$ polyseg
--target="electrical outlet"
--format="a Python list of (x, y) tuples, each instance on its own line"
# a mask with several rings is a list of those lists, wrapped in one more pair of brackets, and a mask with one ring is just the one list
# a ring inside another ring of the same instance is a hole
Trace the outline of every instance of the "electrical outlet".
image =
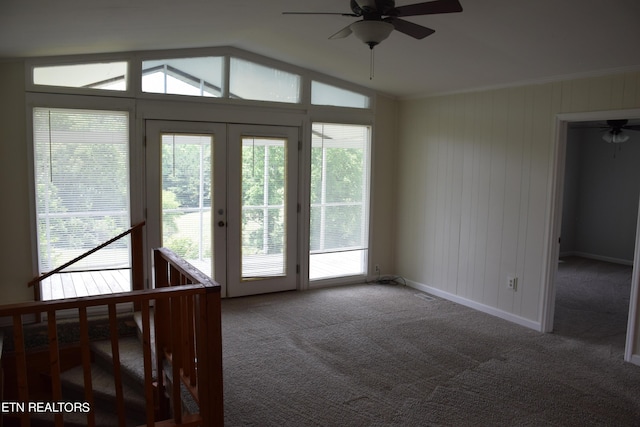
[(513, 277), (509, 276), (507, 278), (507, 288), (511, 290), (516, 291), (517, 289), (517, 277)]
[(380, 274), (380, 270), (379, 265), (376, 264), (374, 267), (374, 270), (375, 274)]

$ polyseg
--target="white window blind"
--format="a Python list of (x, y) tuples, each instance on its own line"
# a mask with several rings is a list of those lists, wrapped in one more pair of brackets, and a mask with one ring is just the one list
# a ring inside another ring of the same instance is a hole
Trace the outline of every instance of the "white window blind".
[(366, 270), (368, 249), (369, 190), (370, 162), (370, 127), (366, 126), (322, 123), (314, 123), (312, 127), (311, 211), (310, 240), (310, 279), (314, 280), (335, 277), (364, 274)]
[(162, 245), (171, 249), (206, 274), (213, 278), (212, 263), (213, 252), (211, 225), (212, 167), (213, 162), (212, 157), (213, 135), (182, 134), (162, 133)]
[(287, 172), (286, 167), (286, 139), (242, 137), (242, 218), (241, 222), (242, 232), (242, 278), (283, 276), (286, 272), (286, 217), (285, 213)]
[[(128, 113), (115, 111), (75, 110), (65, 109), (35, 108), (33, 117), (37, 228), (39, 249), (39, 267), (41, 272), (47, 272), (107, 241), (128, 229), (130, 224), (129, 201), (128, 141), (129, 137)], [(124, 238), (86, 258), (66, 271), (130, 267), (129, 238)]]

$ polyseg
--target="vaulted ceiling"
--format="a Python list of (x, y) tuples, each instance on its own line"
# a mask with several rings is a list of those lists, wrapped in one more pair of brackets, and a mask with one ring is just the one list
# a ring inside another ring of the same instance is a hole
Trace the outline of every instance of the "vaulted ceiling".
[[(282, 11), (350, 12), (349, 0), (184, 0), (1, 0), (0, 5), (0, 58), (26, 57), (216, 46), (233, 46), (343, 79), (398, 97), (412, 97), (613, 72), (640, 70), (640, 1), (634, 0), (459, 0), (465, 10), (461, 13), (412, 17), (405, 19), (435, 29), (435, 34), (417, 41), (397, 31), (375, 48), (375, 73), (372, 80), (369, 75), (370, 49), (352, 35), (346, 39), (328, 40), (330, 36), (356, 19), (347, 17), (318, 15), (283, 15)], [(414, 0), (396, 0), (396, 7), (419, 2)]]

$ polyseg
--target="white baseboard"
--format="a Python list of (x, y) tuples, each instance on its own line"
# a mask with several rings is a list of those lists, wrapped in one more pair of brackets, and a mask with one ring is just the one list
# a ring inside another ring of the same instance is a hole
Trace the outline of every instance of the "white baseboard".
[(640, 355), (638, 354), (633, 354), (631, 357), (631, 359), (627, 361), (635, 365), (640, 366)]
[(568, 252), (561, 252), (560, 257), (574, 256), (606, 262), (624, 265), (629, 265), (629, 266), (633, 265), (633, 260), (622, 259), (593, 254), (583, 252), (575, 251)]
[(413, 288), (451, 301), (468, 307), (494, 316), (539, 332), (543, 330), (540, 322), (533, 321), (511, 313), (470, 300), (441, 290), (430, 286), (409, 280), (406, 280), (408, 286)]

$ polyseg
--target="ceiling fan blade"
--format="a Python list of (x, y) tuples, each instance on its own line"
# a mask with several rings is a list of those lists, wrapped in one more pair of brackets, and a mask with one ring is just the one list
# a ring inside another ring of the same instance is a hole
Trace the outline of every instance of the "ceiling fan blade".
[(347, 37), (352, 33), (351, 26), (351, 24), (350, 24), (334, 34), (329, 37), (330, 41), (332, 39), (339, 39)]
[(628, 130), (640, 131), (640, 125), (626, 125), (628, 126), (624, 126), (623, 129)]
[(461, 12), (463, 9), (458, 0), (437, 0), (433, 1), (397, 7), (390, 12), (389, 15), (401, 17), (434, 14), (450, 13)]
[(326, 12), (282, 12), (283, 15), (333, 15), (351, 17), (358, 17), (360, 16), (352, 13)]
[(422, 39), (434, 33), (435, 30), (408, 21), (393, 17), (390, 17), (383, 20), (392, 24), (396, 30), (417, 39)]

